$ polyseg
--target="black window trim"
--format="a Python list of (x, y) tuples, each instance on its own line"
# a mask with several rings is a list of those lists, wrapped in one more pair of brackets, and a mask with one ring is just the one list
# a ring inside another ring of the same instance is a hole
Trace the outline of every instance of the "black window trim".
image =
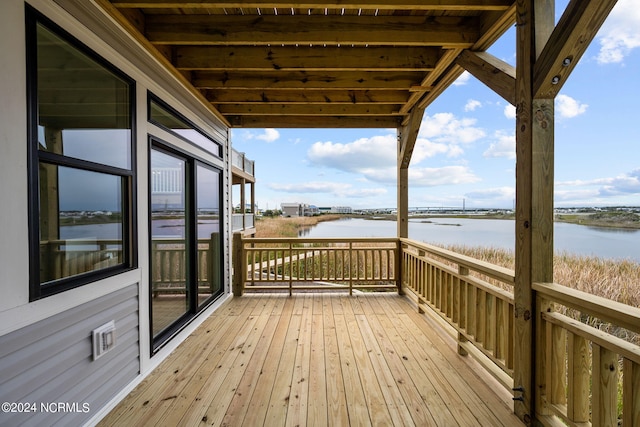
[[(148, 91), (147, 102), (147, 118), (148, 122), (153, 124), (170, 133), (183, 141), (220, 159), (222, 159), (223, 153), (223, 144), (218, 141), (203, 130), (186, 117), (156, 95), (150, 91)], [(151, 103), (153, 102), (157, 104), (180, 120), (184, 122), (197, 132), (217, 146), (219, 152), (215, 153), (179, 134), (161, 123), (151, 118)]]
[[(136, 81), (130, 77), (54, 22), (26, 3), (25, 10), (26, 53), (27, 141), (27, 156), (29, 259), (29, 301), (31, 302), (92, 283), (137, 268), (138, 264), (136, 186), (137, 179), (136, 164)], [(38, 144), (37, 31), (37, 24), (43, 25), (83, 54), (90, 58), (128, 84), (130, 89), (129, 98), (129, 106), (131, 125), (130, 170), (39, 150)], [(39, 167), (40, 163), (45, 163), (89, 171), (109, 174), (121, 178), (123, 199), (123, 215), (122, 219), (123, 233), (123, 264), (67, 277), (44, 283), (40, 283), (40, 242)]]
[[(224, 168), (210, 162), (191, 152), (182, 149), (155, 135), (148, 134), (148, 171), (151, 172), (151, 151), (155, 150), (184, 160), (186, 165), (185, 176), (185, 185), (186, 207), (185, 211), (186, 245), (190, 247), (197, 241), (197, 227), (194, 223), (197, 219), (197, 190), (194, 186), (197, 182), (197, 165), (219, 172), (220, 176), (218, 188), (220, 207), (220, 235), (224, 236), (226, 228), (223, 220), (225, 205), (223, 195)], [(211, 296), (200, 305), (197, 300), (197, 294), (191, 293), (189, 300), (189, 310), (182, 315), (155, 336), (153, 332), (153, 313), (152, 306), (153, 290), (149, 285), (149, 334), (151, 342), (150, 349), (150, 357), (152, 357), (169, 342), (176, 335), (192, 322), (198, 315), (225, 294), (223, 269), (218, 274), (221, 286), (220, 292)], [(189, 283), (197, 282), (197, 278), (192, 275), (197, 274), (198, 262), (197, 257), (189, 257), (187, 252), (187, 267), (186, 276)], [(149, 252), (151, 255), (152, 239), (152, 222), (149, 218), (148, 225), (148, 240)], [(151, 212), (152, 195), (151, 190), (151, 179), (148, 183), (148, 202), (149, 212)], [(220, 257), (224, 258), (224, 239), (221, 238), (219, 248)], [(152, 283), (153, 269), (149, 268), (149, 284)]]

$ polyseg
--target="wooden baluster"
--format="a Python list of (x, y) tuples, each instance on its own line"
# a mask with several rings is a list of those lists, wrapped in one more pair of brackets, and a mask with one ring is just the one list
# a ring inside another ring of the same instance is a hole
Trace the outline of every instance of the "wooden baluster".
[(567, 415), (570, 421), (578, 423), (589, 421), (590, 409), (589, 405), (590, 389), (590, 367), (589, 348), (588, 341), (584, 338), (569, 332), (568, 337), (567, 353), (568, 359), (568, 383)]
[(567, 404), (566, 395), (567, 386), (566, 381), (566, 333), (565, 329), (550, 322), (546, 322), (546, 393), (546, 400), (548, 405), (563, 405)]
[[(459, 294), (458, 302), (459, 322), (459, 326), (466, 329), (468, 316), (467, 309), (467, 304), (463, 304), (463, 300), (468, 303), (467, 293), (467, 289), (465, 277), (469, 275), (469, 268), (458, 264), (458, 275), (463, 276), (458, 279), (458, 289), (457, 293)], [(465, 356), (468, 355), (467, 351), (459, 344), (469, 342), (463, 333), (459, 332), (458, 335), (458, 354)]]
[(491, 352), (495, 352), (497, 315), (496, 310), (496, 300), (495, 296), (489, 293), (485, 293), (484, 302), (485, 300), (485, 309), (486, 313), (485, 322), (485, 343), (484, 345), (485, 349)]
[(467, 326), (466, 331), (468, 336), (476, 336), (476, 332), (477, 318), (476, 311), (477, 303), (476, 305), (477, 295), (476, 288), (472, 284), (468, 284), (467, 289), (467, 316), (466, 314), (467, 322)]
[(485, 292), (479, 289), (476, 289), (476, 310), (475, 308), (476, 316), (476, 320), (475, 325), (476, 331), (475, 338), (477, 342), (481, 343), (485, 343), (486, 316), (486, 299)]
[(640, 426), (640, 365), (630, 360), (625, 358), (623, 362), (623, 426)]
[(593, 352), (592, 359), (592, 424), (595, 426), (617, 426), (617, 394), (618, 372), (618, 361), (616, 353), (594, 343), (592, 343), (592, 348)]

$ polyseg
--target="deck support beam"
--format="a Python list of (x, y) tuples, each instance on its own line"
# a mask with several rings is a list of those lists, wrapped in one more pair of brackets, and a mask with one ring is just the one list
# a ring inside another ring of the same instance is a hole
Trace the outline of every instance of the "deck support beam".
[(397, 236), (400, 238), (408, 238), (408, 170), (412, 154), (418, 135), (425, 109), (420, 107), (414, 107), (409, 115), (407, 124), (402, 126), (397, 129), (398, 147), (397, 172)]
[(533, 69), (554, 28), (554, 0), (518, 0), (517, 5), (516, 127), (516, 254), (514, 298), (515, 302), (514, 376), (515, 397), (514, 410), (517, 416), (528, 425), (533, 424), (537, 416), (542, 414), (541, 409), (542, 401), (540, 387), (544, 382), (544, 360), (540, 346), (545, 341), (540, 339), (544, 331), (536, 331), (537, 314), (542, 307), (536, 307), (535, 293), (532, 289), (532, 281), (552, 282), (553, 278), (553, 195), (554, 111), (553, 99), (534, 99)]

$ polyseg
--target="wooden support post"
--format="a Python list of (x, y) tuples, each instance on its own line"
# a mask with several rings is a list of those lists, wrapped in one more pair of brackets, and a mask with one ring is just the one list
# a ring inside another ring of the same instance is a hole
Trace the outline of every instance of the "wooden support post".
[(233, 267), (233, 274), (232, 289), (234, 296), (242, 296), (244, 291), (244, 284), (246, 276), (246, 260), (244, 256), (242, 233), (233, 233), (233, 255), (232, 259)]
[(553, 282), (553, 154), (554, 120), (553, 99), (533, 99), (533, 68), (554, 27), (554, 0), (517, 0), (517, 21), (516, 110), (516, 260), (514, 297), (515, 301), (514, 322), (515, 331), (514, 344), (514, 386), (517, 390), (514, 410), (517, 416), (528, 425), (534, 422), (535, 415), (543, 413), (539, 406), (542, 402), (541, 395), (545, 381), (543, 349), (545, 341), (543, 331), (535, 327), (543, 307), (536, 307), (534, 292), (531, 285), (533, 281)]

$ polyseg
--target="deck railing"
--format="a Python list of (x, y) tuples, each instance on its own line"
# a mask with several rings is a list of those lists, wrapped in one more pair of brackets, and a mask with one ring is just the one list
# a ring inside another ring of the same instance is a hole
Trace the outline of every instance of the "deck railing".
[[(153, 239), (151, 246), (152, 268), (151, 287), (154, 298), (160, 294), (185, 293), (187, 288), (187, 270), (185, 254), (186, 254), (184, 240), (168, 239)], [(198, 239), (197, 263), (199, 288), (204, 291), (216, 288), (219, 284), (216, 279), (220, 270), (219, 249), (219, 234), (213, 233), (210, 239)]]
[(548, 425), (584, 425), (603, 426), (640, 426), (640, 309), (552, 283), (533, 283), (539, 309), (538, 337), (537, 341), (538, 355), (537, 380), (543, 405), (540, 419)]
[(231, 162), (232, 160), (232, 165), (252, 176), (254, 175), (254, 166), (255, 162), (246, 158), (244, 153), (241, 153), (232, 148), (232, 155)]
[(254, 228), (255, 219), (255, 215), (252, 213), (233, 213), (232, 216), (232, 231), (234, 232)]
[[(514, 366), (518, 363), (514, 354), (514, 271), (487, 263), (440, 248), (407, 239), (246, 239), (234, 234), (234, 293), (239, 296), (246, 290), (261, 291), (279, 289), (289, 290), (327, 288), (326, 282), (333, 284), (335, 289), (394, 289), (412, 294), (420, 311), (431, 314), (457, 340), (459, 354), (473, 356), (505, 387), (512, 391)], [(545, 425), (600, 426), (611, 425), (640, 426), (640, 309), (588, 294), (555, 284), (533, 283), (539, 314), (534, 319), (537, 331), (535, 344), (536, 404), (537, 419)], [(515, 399), (524, 391), (515, 390)]]
[(509, 390), (513, 387), (513, 370), (514, 302), (513, 293), (504, 289), (513, 287), (514, 279), (513, 271), (430, 245), (402, 238), (402, 286), (412, 292), (416, 297), (418, 306), (421, 311), (428, 310), (438, 315), (458, 341), (458, 352), (463, 355), (471, 354)]
[(240, 268), (236, 290), (241, 293), (245, 290), (262, 291), (287, 290), (291, 293), (295, 290), (330, 289), (347, 289), (352, 293), (353, 289), (368, 290), (397, 290), (398, 278), (398, 255), (399, 251), (397, 239), (324, 239), (302, 238), (289, 239), (283, 238), (252, 238), (240, 240), (241, 252), (236, 252), (243, 262), (236, 264)]
[(46, 281), (85, 273), (116, 265), (122, 262), (122, 240), (114, 239), (109, 240), (105, 239), (98, 240), (94, 239), (64, 239), (60, 240), (40, 241), (41, 270), (41, 279)]

